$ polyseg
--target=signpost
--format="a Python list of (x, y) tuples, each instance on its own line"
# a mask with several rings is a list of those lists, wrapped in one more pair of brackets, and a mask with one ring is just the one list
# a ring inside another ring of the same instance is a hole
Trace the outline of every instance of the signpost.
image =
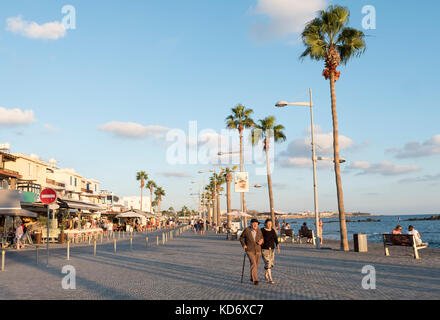
[(53, 189), (47, 188), (40, 193), (40, 199), (42, 203), (46, 204), (47, 210), (47, 235), (46, 239), (47, 245), (47, 265), (49, 265), (49, 250), (50, 220), (50, 206), (56, 202), (57, 196), (56, 192)]

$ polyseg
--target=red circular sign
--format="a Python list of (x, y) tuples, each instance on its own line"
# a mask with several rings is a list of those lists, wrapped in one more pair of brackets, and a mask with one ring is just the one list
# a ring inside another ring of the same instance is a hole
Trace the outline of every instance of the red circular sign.
[(57, 194), (56, 193), (53, 189), (47, 188), (40, 193), (40, 200), (45, 204), (51, 204), (55, 202), (57, 198)]

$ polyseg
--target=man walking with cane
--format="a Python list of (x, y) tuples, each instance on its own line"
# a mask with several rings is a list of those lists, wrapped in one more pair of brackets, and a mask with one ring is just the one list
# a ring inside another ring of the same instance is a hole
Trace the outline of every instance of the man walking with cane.
[(240, 242), (248, 257), (250, 262), (250, 266), (251, 280), (255, 285), (259, 285), (258, 278), (258, 265), (260, 260), (261, 254), (261, 245), (264, 243), (262, 231), (258, 228), (260, 222), (256, 219), (252, 219), (250, 223), (252, 225), (246, 228), (243, 232), (240, 238)]

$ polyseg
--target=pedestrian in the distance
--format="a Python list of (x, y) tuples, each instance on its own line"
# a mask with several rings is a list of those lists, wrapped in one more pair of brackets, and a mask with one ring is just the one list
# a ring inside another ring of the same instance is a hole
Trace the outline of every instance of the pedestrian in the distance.
[(272, 219), (267, 219), (265, 222), (265, 226), (261, 230), (263, 237), (264, 242), (261, 247), (262, 251), (262, 255), (264, 263), (264, 267), (266, 271), (265, 276), (266, 280), (272, 284), (274, 284), (272, 277), (271, 270), (274, 266), (275, 252), (275, 247), (277, 248), (277, 252), (280, 253), (280, 250), (278, 238), (276, 231), (272, 227), (273, 223)]
[(259, 285), (258, 278), (258, 265), (260, 260), (261, 254), (261, 246), (264, 242), (263, 235), (259, 227), (259, 221), (256, 219), (252, 219), (250, 223), (252, 226), (246, 228), (241, 235), (240, 240), (242, 246), (246, 253), (249, 259), (250, 263), (250, 268), (251, 280), (255, 285)]

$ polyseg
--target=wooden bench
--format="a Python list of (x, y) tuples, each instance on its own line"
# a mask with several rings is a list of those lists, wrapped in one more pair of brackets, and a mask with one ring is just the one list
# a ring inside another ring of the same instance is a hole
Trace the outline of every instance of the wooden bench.
[(308, 239), (312, 239), (312, 244), (315, 245), (316, 245), (316, 238), (314, 234), (314, 231), (309, 229), (307, 232), (303, 232), (300, 228), (298, 234), (298, 243), (300, 244), (302, 243), (302, 239), (304, 238)]
[(412, 247), (414, 252), (414, 257), (415, 259), (419, 259), (419, 257), (418, 250), (423, 249), (428, 247), (428, 243), (423, 243), (419, 245), (416, 244), (415, 237), (414, 235), (389, 234), (383, 234), (383, 240), (384, 246), (385, 256), (390, 256), (389, 250), (388, 246), (401, 246)]
[(295, 237), (294, 230), (288, 229), (282, 229), (279, 241), (281, 242), (285, 242), (289, 241), (293, 243), (295, 241)]

